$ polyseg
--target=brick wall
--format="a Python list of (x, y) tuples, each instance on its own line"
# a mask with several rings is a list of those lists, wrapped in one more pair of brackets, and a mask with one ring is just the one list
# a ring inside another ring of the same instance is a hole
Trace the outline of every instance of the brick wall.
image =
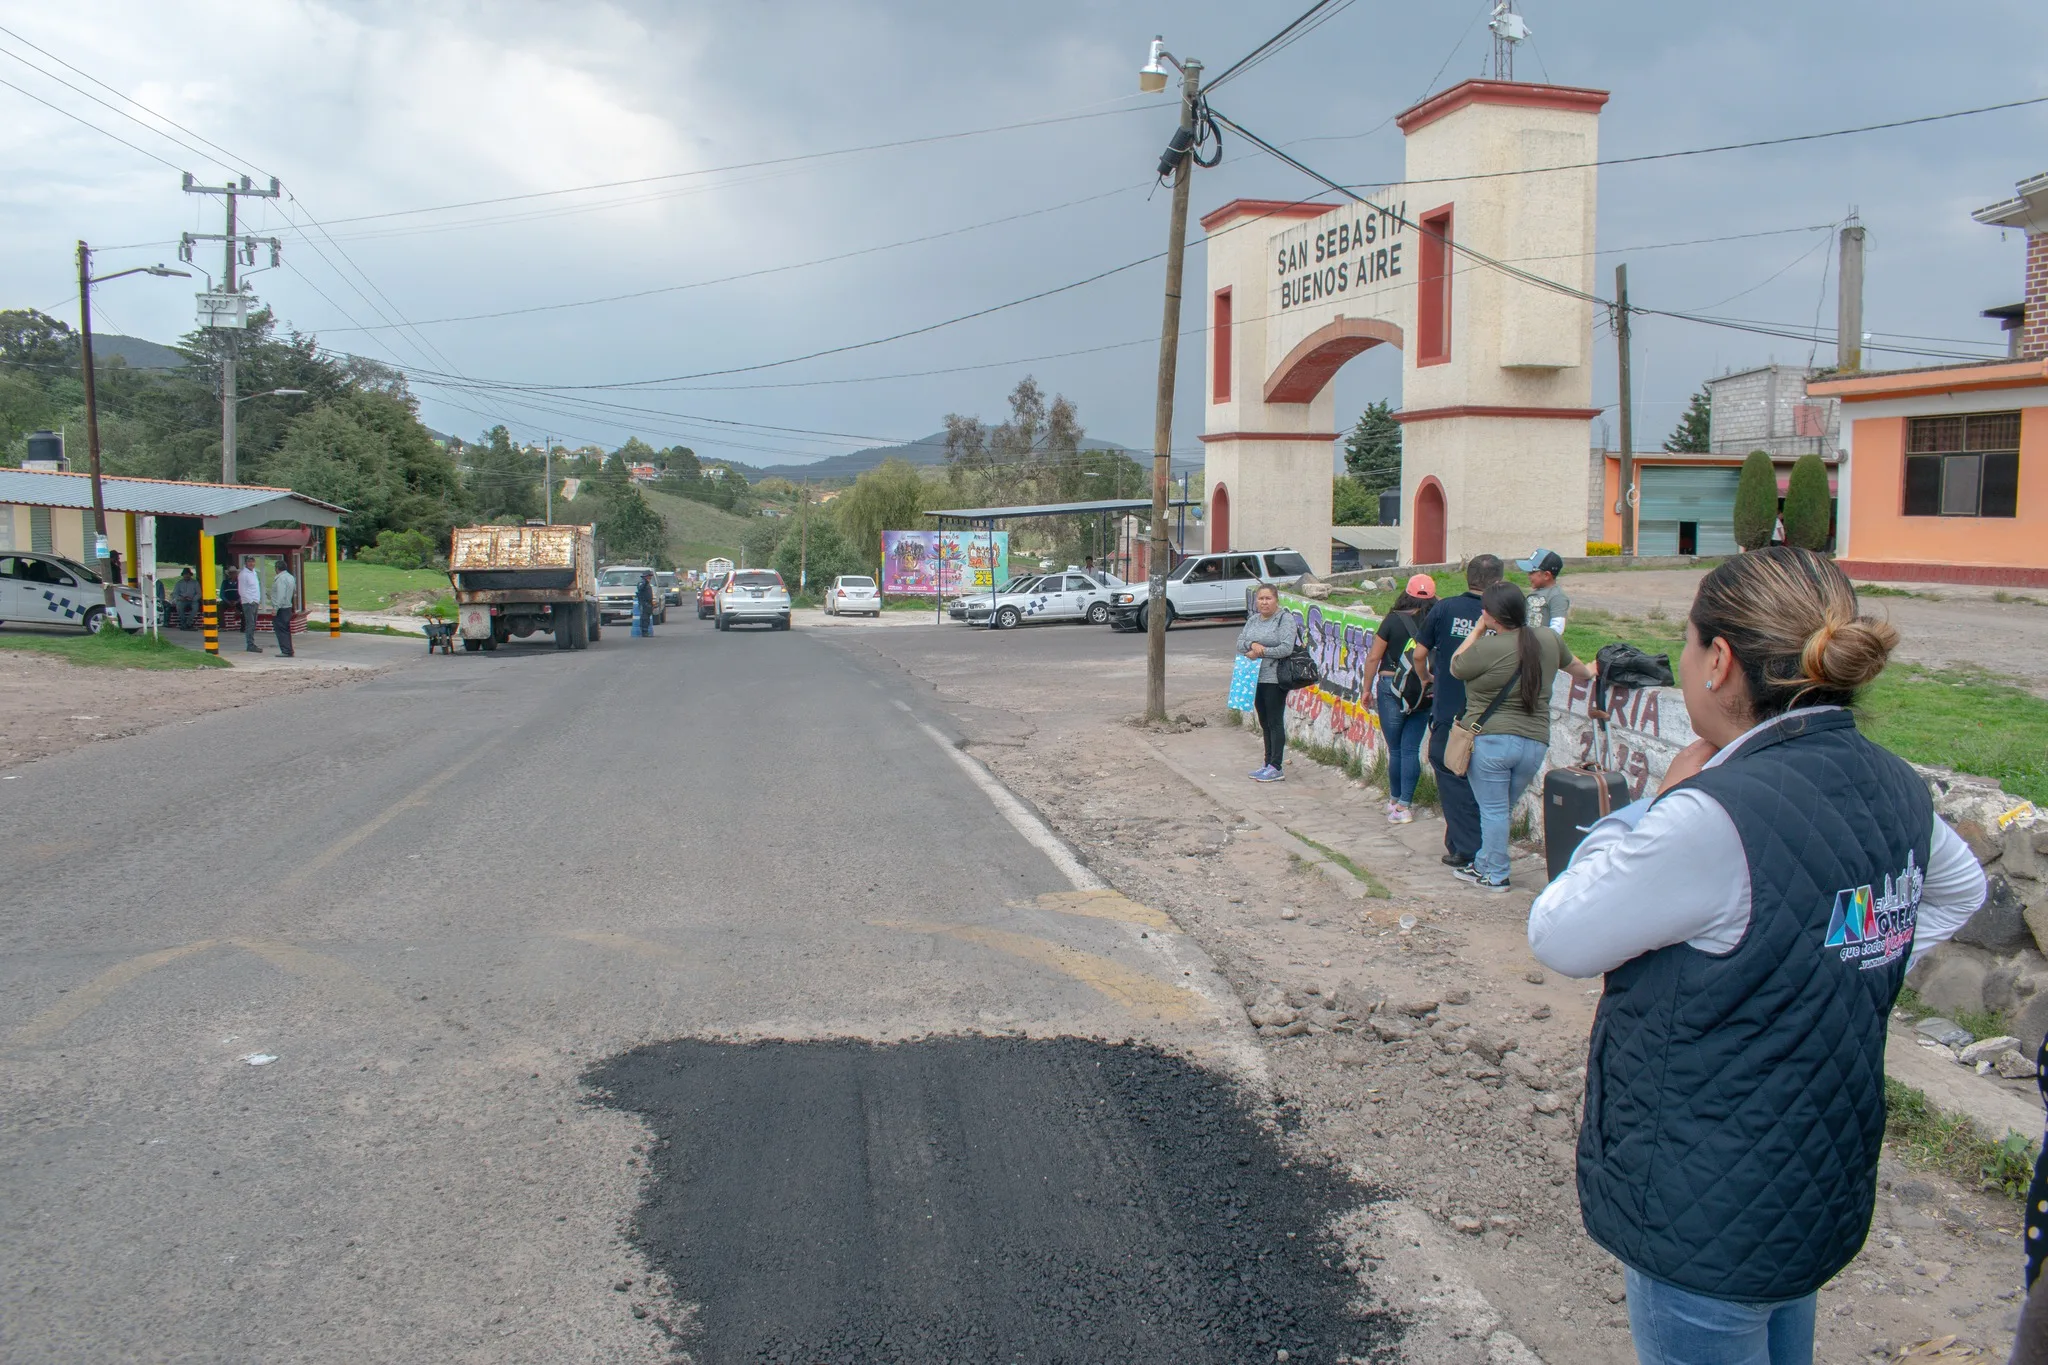
[(2048, 233), (2035, 233), (2029, 235), (2026, 261), (2025, 314), (2019, 348), (2020, 357), (2024, 359), (2040, 359), (2048, 356)]

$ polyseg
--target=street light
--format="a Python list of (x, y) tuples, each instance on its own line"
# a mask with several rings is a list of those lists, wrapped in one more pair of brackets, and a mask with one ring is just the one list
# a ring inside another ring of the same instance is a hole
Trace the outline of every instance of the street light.
[(1161, 61), (1172, 62), (1176, 70), (1180, 69), (1179, 65), (1163, 47), (1163, 36), (1155, 36), (1151, 44), (1148, 60), (1139, 73), (1139, 86), (1142, 93), (1160, 93), (1166, 88), (1169, 74)]
[(189, 272), (158, 265), (134, 267), (94, 278), (91, 273), (91, 250), (83, 239), (77, 243), (77, 263), (81, 317), (81, 353), (90, 471), (90, 481), (96, 540), (96, 560), (103, 583), (104, 612), (101, 622), (117, 621), (102, 484), (100, 443), (97, 423), (95, 369), (92, 346), (90, 286), (138, 273), (162, 277), (189, 277)]

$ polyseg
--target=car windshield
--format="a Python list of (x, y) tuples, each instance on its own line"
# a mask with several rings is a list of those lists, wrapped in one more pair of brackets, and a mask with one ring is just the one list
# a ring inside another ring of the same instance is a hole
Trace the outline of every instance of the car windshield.
[(724, 586), (728, 575), (721, 573), (713, 576), (706, 581), (705, 586), (707, 590), (714, 591)]
[(731, 580), (732, 586), (746, 588), (781, 588), (783, 584), (778, 573), (770, 571), (742, 571), (733, 575)]
[(1027, 575), (1013, 578), (998, 590), (1004, 593), (1020, 593), (1029, 591), (1038, 580), (1039, 575)]
[(671, 572), (657, 572), (656, 577), (657, 583), (664, 587), (669, 587), (674, 585), (676, 581), (676, 575)]
[(72, 560), (59, 558), (55, 561), (67, 571), (90, 583), (101, 583), (102, 580), (96, 571)]
[(643, 571), (634, 569), (610, 569), (603, 572), (599, 579), (600, 585), (613, 587), (637, 585)]
[(841, 586), (848, 588), (870, 588), (874, 587), (874, 581), (871, 577), (857, 576), (843, 576), (840, 580)]

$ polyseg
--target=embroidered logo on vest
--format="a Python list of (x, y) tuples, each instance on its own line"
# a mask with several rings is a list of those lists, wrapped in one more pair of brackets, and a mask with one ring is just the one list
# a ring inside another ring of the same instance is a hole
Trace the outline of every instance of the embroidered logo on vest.
[(1925, 877), (1912, 850), (1908, 852), (1906, 864), (1896, 880), (1887, 873), (1881, 893), (1874, 895), (1870, 885), (1840, 890), (1836, 896), (1823, 946), (1839, 949), (1842, 962), (1860, 960), (1860, 970), (1878, 969), (1896, 961), (1909, 950), (1914, 936)]

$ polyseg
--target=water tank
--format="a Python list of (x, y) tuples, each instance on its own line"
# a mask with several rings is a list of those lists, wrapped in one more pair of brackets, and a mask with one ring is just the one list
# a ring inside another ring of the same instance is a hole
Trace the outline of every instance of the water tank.
[(1401, 498), (1399, 489), (1389, 489), (1381, 492), (1379, 496), (1379, 524), (1383, 526), (1396, 526), (1400, 524)]
[(37, 470), (62, 472), (68, 470), (68, 463), (65, 458), (63, 435), (44, 430), (31, 433), (27, 439), (27, 448), (23, 468)]

